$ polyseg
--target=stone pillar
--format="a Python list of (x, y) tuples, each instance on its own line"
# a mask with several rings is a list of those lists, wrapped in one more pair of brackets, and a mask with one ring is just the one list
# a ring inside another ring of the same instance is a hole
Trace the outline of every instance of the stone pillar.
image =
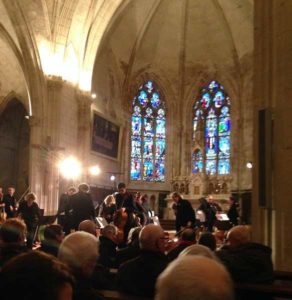
[[(292, 73), (292, 63), (291, 59), (292, 51), (292, 1), (276, 1), (256, 0), (255, 5), (255, 31), (254, 40), (255, 44), (254, 69), (254, 102), (255, 124), (254, 138), (255, 142), (254, 149), (254, 158), (255, 164), (253, 180), (253, 211), (252, 220), (254, 236), (257, 240), (269, 244), (273, 249), (275, 268), (281, 270), (292, 271), (292, 241), (291, 236), (292, 220), (291, 216), (292, 212), (291, 206), (292, 184), (291, 186), (292, 170), (292, 103), (291, 99), (292, 95), (291, 83)], [(261, 142), (258, 137), (259, 126), (258, 121), (258, 112), (261, 108), (271, 112), (272, 116), (271, 128), (272, 136), (270, 154), (272, 155), (271, 164), (266, 166), (272, 168), (267, 175), (271, 183), (271, 192), (267, 199), (267, 208), (259, 207), (259, 201), (262, 196), (259, 192), (259, 159), (261, 154), (257, 152)]]

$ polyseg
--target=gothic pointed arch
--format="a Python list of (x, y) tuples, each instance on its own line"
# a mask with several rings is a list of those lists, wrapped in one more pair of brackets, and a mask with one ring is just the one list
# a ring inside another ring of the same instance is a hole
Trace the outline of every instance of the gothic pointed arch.
[(166, 137), (166, 115), (165, 104), (161, 96), (157, 86), (152, 80), (146, 80), (139, 88), (132, 102), (131, 127), (131, 152), (131, 160), (130, 179), (133, 181), (160, 182), (165, 182), (165, 159)]

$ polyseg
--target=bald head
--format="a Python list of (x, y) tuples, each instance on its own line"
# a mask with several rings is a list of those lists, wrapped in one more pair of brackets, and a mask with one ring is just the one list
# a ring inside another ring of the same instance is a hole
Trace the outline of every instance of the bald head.
[(157, 252), (164, 252), (164, 232), (162, 228), (160, 226), (152, 224), (150, 224), (142, 228), (142, 229), (139, 236), (140, 249), (150, 251)]
[(250, 234), (250, 230), (247, 226), (241, 225), (240, 225), (232, 228), (228, 233), (227, 238), (229, 242), (230, 247), (236, 247), (246, 243), (250, 242), (251, 238)]
[(85, 220), (83, 221), (79, 224), (78, 231), (83, 231), (91, 234), (95, 236), (96, 236), (96, 226), (94, 222), (90, 220)]
[(224, 266), (214, 260), (200, 256), (186, 256), (184, 257), (180, 257), (171, 263), (159, 277), (156, 284), (156, 293), (155, 300), (234, 300), (232, 281)]

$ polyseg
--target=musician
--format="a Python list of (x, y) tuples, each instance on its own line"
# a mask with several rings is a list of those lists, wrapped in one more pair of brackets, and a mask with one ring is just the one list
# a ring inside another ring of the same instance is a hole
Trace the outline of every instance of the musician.
[(27, 246), (28, 248), (32, 248), (34, 240), (34, 236), (37, 229), (38, 223), (40, 219), (40, 210), (38, 205), (35, 201), (37, 196), (33, 193), (28, 193), (25, 198), (25, 201), (20, 202), (19, 208), (17, 212), (17, 215), (21, 217), (24, 221), (27, 227)]
[(179, 231), (183, 228), (189, 226), (193, 226), (195, 222), (195, 213), (189, 201), (187, 200), (182, 199), (182, 198), (179, 193), (175, 192), (172, 193), (172, 198), (174, 202), (173, 206), (172, 207), (174, 210), (176, 216), (175, 227), (176, 225), (176, 230)]
[(7, 219), (9, 218), (13, 218), (15, 214), (17, 205), (17, 201), (14, 195), (15, 193), (15, 189), (14, 187), (10, 187), (8, 188), (8, 192), (7, 194), (3, 196), (3, 200), (2, 201), (4, 204), (5, 212), (7, 215)]
[(127, 192), (125, 183), (121, 183), (123, 182), (119, 183), (117, 187), (118, 189), (118, 193), (115, 194), (116, 203), (117, 209), (121, 209), (123, 206), (129, 212), (134, 212), (137, 210), (135, 205), (134, 202), (133, 196), (129, 193)]
[(207, 223), (208, 231), (211, 232), (213, 231), (213, 228), (215, 224), (216, 220), (216, 214), (222, 211), (222, 209), (219, 204), (214, 201), (214, 199), (212, 195), (209, 195), (207, 199), (207, 201), (210, 206), (209, 217), (208, 215)]
[(100, 206), (98, 216), (106, 219), (107, 223), (109, 223), (113, 222), (113, 218), (114, 214), (116, 211), (117, 210), (115, 197), (112, 195), (108, 195), (104, 200)]

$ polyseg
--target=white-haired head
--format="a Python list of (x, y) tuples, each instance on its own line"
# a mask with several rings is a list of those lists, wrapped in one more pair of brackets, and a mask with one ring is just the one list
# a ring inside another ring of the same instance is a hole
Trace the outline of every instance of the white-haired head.
[(181, 257), (189, 255), (198, 255), (206, 257), (212, 259), (217, 259), (215, 255), (208, 247), (201, 245), (196, 244), (194, 245), (189, 246), (182, 251), (179, 255), (179, 257)]
[(232, 279), (223, 265), (212, 259), (201, 256), (194, 256), (190, 255), (188, 256), (180, 257), (172, 262), (160, 275), (156, 283), (156, 293), (155, 300), (234, 300)]
[(142, 228), (142, 229), (139, 235), (139, 239), (140, 249), (155, 252), (164, 252), (165, 250), (164, 232), (162, 228), (160, 226), (152, 224), (149, 224)]
[(90, 276), (94, 270), (99, 253), (98, 241), (96, 237), (91, 234), (84, 232), (78, 231), (67, 236), (62, 242), (59, 249), (58, 257), (61, 261), (65, 263), (76, 273), (76, 272), (80, 273), (84, 276)]

